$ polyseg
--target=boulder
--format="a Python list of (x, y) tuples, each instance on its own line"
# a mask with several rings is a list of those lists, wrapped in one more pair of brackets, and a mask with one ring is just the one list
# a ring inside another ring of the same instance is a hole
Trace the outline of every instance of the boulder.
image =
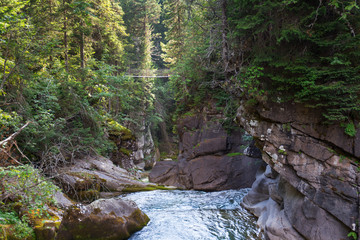
[(108, 198), (117, 196), (123, 192), (129, 192), (130, 190), (139, 191), (151, 188), (153, 189), (157, 187), (153, 184), (145, 183), (135, 179), (133, 176), (124, 169), (114, 165), (112, 161), (106, 158), (98, 156), (89, 156), (82, 159), (77, 159), (74, 163), (74, 165), (68, 166), (58, 169), (58, 175), (56, 180), (65, 191), (73, 200), (88, 203), (100, 198)]
[(177, 180), (178, 176), (178, 166), (177, 162), (171, 161), (161, 161), (156, 163), (149, 175), (149, 181), (159, 183), (170, 186), (175, 186), (180, 188), (184, 188), (184, 186), (179, 184)]
[(100, 199), (88, 205), (75, 205), (67, 209), (65, 213), (56, 238), (58, 240), (70, 240), (74, 239), (83, 240), (95, 240), (99, 239), (108, 240), (116, 240), (127, 239), (133, 233), (143, 228), (149, 221), (148, 216), (139, 210), (134, 202), (121, 200), (119, 197), (118, 199)]

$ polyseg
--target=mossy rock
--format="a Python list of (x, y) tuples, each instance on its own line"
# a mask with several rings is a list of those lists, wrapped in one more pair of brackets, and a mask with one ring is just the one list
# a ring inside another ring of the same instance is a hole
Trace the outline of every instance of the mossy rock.
[(124, 141), (128, 140), (135, 139), (135, 136), (133, 135), (131, 130), (123, 126), (117, 122), (111, 119), (108, 119), (107, 122), (108, 130), (110, 135), (120, 136), (122, 141), (123, 139)]
[(75, 185), (75, 189), (78, 190), (82, 191), (90, 189), (94, 189), (98, 191), (100, 191), (101, 187), (101, 183), (105, 181), (106, 183), (106, 180), (100, 178), (95, 174), (86, 173), (82, 172), (69, 172), (68, 175), (76, 177), (82, 180), (76, 182)]
[(174, 190), (178, 189), (174, 187), (169, 187), (161, 185), (155, 185), (137, 186), (131, 185), (129, 186), (125, 186), (122, 190), (122, 192), (126, 193), (135, 192), (145, 191), (162, 190)]
[(132, 233), (141, 229), (149, 222), (148, 216), (140, 211), (137, 207), (135, 203), (122, 200), (118, 198), (116, 199), (100, 199), (88, 205), (79, 207), (77, 206), (73, 206), (67, 209), (64, 215), (63, 221), (60, 227), (57, 237), (59, 239), (95, 240), (99, 239), (108, 240), (115, 240), (128, 239)]
[(119, 149), (119, 151), (127, 156), (130, 156), (133, 151), (122, 147), (122, 148)]
[(91, 202), (100, 198), (100, 194), (99, 190), (93, 189), (88, 189), (90, 190), (82, 191), (78, 192), (78, 197), (80, 201), (85, 202)]
[(50, 219), (41, 219), (41, 221), (38, 225), (34, 227), (34, 230), (36, 235), (36, 239), (39, 240), (48, 240), (55, 239), (56, 233), (58, 230), (60, 226), (61, 222), (61, 220), (57, 218), (52, 218)]
[[(15, 225), (17, 224), (0, 224), (0, 240), (35, 240), (36, 238), (34, 233), (30, 227), (25, 227), (27, 228), (26, 230), (27, 234), (23, 229), (17, 229), (19, 228)], [(30, 230), (31, 232), (28, 231)]]

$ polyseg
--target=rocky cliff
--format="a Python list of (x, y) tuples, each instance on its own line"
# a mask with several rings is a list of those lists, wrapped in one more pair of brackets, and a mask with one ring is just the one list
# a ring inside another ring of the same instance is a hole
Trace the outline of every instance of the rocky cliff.
[(338, 125), (328, 125), (324, 123), (320, 112), (313, 109), (309, 109), (297, 104), (282, 104), (260, 105), (249, 108), (242, 104), (237, 113), (237, 121), (256, 139), (256, 143), (262, 152), (262, 158), (269, 165), (259, 173), (250, 193), (244, 198), (243, 205), (259, 217), (258, 224), (268, 239), (347, 239), (347, 235), (352, 231), (357, 232), (356, 226), (359, 222), (359, 186), (360, 182), (359, 169), (360, 147), (360, 133), (358, 129), (355, 137), (351, 137), (345, 134), (344, 129)]
[(210, 191), (216, 190), (235, 189), (251, 186), (255, 179), (255, 174), (261, 162), (261, 153), (254, 147), (250, 136), (245, 134), (243, 130), (234, 130), (229, 133), (223, 127), (221, 121), (225, 117), (213, 108), (209, 109), (205, 108), (197, 113), (189, 114), (181, 119), (178, 124), (178, 130), (180, 142), (178, 161), (164, 161), (158, 162), (152, 170), (149, 176), (150, 181), (167, 185), (171, 185), (186, 189), (192, 189)]

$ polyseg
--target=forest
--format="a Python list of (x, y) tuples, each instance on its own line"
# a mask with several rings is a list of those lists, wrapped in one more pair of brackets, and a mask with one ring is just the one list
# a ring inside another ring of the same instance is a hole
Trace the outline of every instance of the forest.
[[(182, 117), (197, 111), (210, 102), (215, 102), (218, 109), (226, 116), (223, 123), (230, 131), (236, 124), (233, 120), (241, 100), (249, 107), (265, 102), (295, 102), (320, 111), (323, 117), (324, 124), (340, 124), (348, 136), (354, 137), (359, 126), (360, 112), (360, 15), (359, 4), (354, 0), (262, 0), (32, 0), (1, 0), (0, 5), (0, 186), (0, 223), (17, 223), (19, 239), (25, 239), (26, 234), (32, 234), (25, 219), (17, 215), (16, 198), (28, 209), (41, 209), (43, 202), (52, 202), (52, 195), (59, 187), (43, 179), (54, 177), (57, 167), (72, 163), (81, 156), (93, 154), (109, 157), (118, 149), (108, 134), (115, 129), (136, 132), (144, 125), (148, 126), (155, 137), (155, 146), (165, 140), (164, 131), (176, 137), (176, 123)], [(164, 78), (137, 78), (132, 76), (153, 76), (159, 73), (170, 77)], [(32, 185), (33, 192), (22, 192)], [(32, 182), (42, 182), (34, 187)]]

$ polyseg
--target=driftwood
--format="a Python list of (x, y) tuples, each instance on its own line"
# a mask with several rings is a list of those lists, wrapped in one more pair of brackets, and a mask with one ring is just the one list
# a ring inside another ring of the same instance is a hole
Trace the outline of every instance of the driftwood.
[[(15, 163), (19, 165), (23, 165), (19, 161), (12, 156), (11, 151), (12, 147), (15, 145), (18, 151), (21, 153), (22, 157), (26, 158), (29, 162), (29, 160), (21, 151), (17, 145), (15, 140), (16, 136), (20, 134), (22, 130), (28, 126), (31, 122), (28, 122), (17, 131), (8, 137), (4, 140), (0, 141), (0, 160), (2, 160), (6, 163), (7, 159), (10, 159)], [(0, 166), (7, 165), (7, 164), (4, 164), (4, 162), (0, 162)]]
[(0, 141), (0, 147), (4, 147), (6, 146), (8, 142), (13, 141), (17, 135), (21, 133), (22, 130), (28, 126), (31, 122), (29, 121), (16, 132), (9, 136), (9, 137), (2, 141)]

